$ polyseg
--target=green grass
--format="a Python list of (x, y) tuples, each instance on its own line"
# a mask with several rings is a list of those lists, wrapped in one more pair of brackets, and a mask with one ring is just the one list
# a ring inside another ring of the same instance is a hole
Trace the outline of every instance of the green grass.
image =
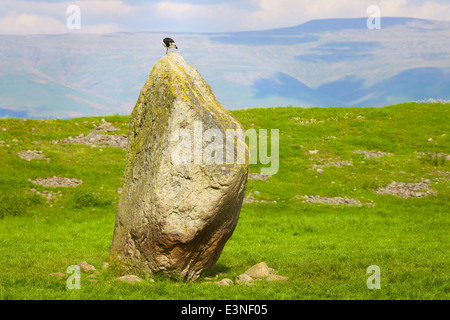
[[(0, 120), (0, 182), (0, 299), (449, 299), (449, 162), (433, 156), (419, 156), (418, 152), (450, 154), (449, 134), (450, 104), (406, 103), (382, 108), (295, 108), (247, 109), (232, 112), (246, 129), (280, 129), (280, 170), (267, 181), (249, 180), (246, 193), (260, 191), (252, 196), (269, 203), (244, 203), (235, 232), (226, 245), (212, 274), (219, 273), (219, 278), (235, 278), (256, 263), (263, 261), (291, 280), (285, 283), (261, 281), (252, 286), (237, 285), (222, 287), (202, 278), (191, 283), (160, 277), (134, 285), (116, 283), (112, 270), (101, 270), (102, 262), (107, 261), (113, 233), (116, 207), (120, 196), (116, 189), (121, 188), (126, 151), (111, 147), (93, 148), (84, 145), (56, 144), (51, 142), (91, 131), (95, 120), (99, 125), (101, 117), (60, 120), (28, 120), (12, 119)], [(374, 190), (393, 181), (420, 182), (420, 178), (431, 179), (431, 186), (438, 194), (425, 197), (404, 199), (391, 195), (379, 195)], [(86, 260), (101, 271), (96, 282), (90, 282), (86, 274), (82, 274), (80, 290), (67, 290), (65, 279), (48, 277), (49, 273), (66, 272), (67, 267)], [(337, 206), (302, 202), (302, 195), (336, 196), (356, 198), (365, 204), (361, 207)], [(74, 188), (55, 188), (36, 186), (28, 180), (55, 175), (81, 179), (84, 183)], [(366, 285), (369, 265), (378, 265), (381, 270), (381, 290), (369, 290)], [(50, 161), (40, 160), (24, 161), (16, 153), (26, 149), (41, 150)], [(336, 159), (353, 161), (353, 166), (325, 167), (320, 175), (311, 166)], [(104, 118), (122, 131), (113, 134), (127, 133), (128, 116), (112, 116)], [(353, 150), (373, 150), (393, 153), (378, 159), (367, 159)], [(47, 203), (45, 198), (28, 190), (62, 192), (54, 203)], [(250, 166), (250, 172), (260, 172), (261, 164)], [(308, 150), (319, 150), (318, 154), (309, 154)]]

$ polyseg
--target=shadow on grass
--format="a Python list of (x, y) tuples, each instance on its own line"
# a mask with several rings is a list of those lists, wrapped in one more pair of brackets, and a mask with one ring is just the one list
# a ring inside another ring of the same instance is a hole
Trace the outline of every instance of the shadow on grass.
[(213, 275), (220, 273), (226, 273), (230, 271), (231, 269), (227, 266), (219, 263), (214, 266), (214, 267), (211, 271), (206, 274), (210, 276)]

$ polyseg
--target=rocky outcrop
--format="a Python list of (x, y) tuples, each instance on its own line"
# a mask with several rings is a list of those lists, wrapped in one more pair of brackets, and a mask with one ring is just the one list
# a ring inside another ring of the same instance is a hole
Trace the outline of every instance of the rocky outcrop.
[[(195, 69), (187, 64), (179, 54), (171, 53), (161, 58), (154, 67), (141, 92), (130, 119), (126, 164), (122, 194), (117, 208), (116, 221), (109, 262), (123, 274), (141, 274), (164, 273), (194, 281), (202, 272), (213, 268), (225, 244), (235, 229), (243, 200), (248, 176), (248, 150), (241, 136), (235, 137), (232, 130), (242, 129), (237, 120), (219, 104), (210, 88)], [(227, 157), (233, 152), (232, 161)]]

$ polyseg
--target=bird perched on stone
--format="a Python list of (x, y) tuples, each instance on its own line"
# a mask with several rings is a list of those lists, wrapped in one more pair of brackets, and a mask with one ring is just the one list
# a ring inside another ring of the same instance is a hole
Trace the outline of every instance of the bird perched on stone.
[(166, 47), (166, 55), (170, 49), (173, 48), (178, 49), (176, 45), (174, 40), (170, 38), (164, 38), (162, 44), (163, 42), (163, 46)]

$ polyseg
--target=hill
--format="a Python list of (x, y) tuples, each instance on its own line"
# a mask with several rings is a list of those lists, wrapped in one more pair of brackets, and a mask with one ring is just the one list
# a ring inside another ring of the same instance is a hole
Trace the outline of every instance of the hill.
[[(235, 232), (227, 243), (213, 273), (191, 284), (156, 277), (135, 285), (116, 283), (113, 270), (101, 268), (102, 262), (107, 261), (113, 233), (116, 205), (120, 196), (126, 151), (122, 143), (128, 131), (129, 116), (90, 117), (61, 120), (4, 119), (0, 121), (0, 280), (0, 299), (302, 299), (448, 299), (449, 229), (450, 146), (449, 142), (450, 104), (428, 104), (406, 103), (382, 108), (278, 108), (236, 110), (232, 112), (247, 129), (279, 129), (279, 171), (271, 177), (260, 176), (261, 163), (251, 165), (246, 197)], [(251, 286), (233, 284), (225, 288), (215, 284), (215, 280), (233, 279), (261, 260), (291, 280), (281, 283), (261, 281)], [(48, 274), (65, 273), (68, 267), (83, 261), (93, 264), (100, 273), (93, 278), (82, 273), (80, 290), (67, 290), (65, 278)], [(377, 264), (381, 271), (381, 290), (367, 289), (367, 267)]]
[[(425, 99), (450, 100), (450, 22), (406, 18), (384, 17), (380, 30), (367, 30), (366, 18), (314, 20), (294, 27), (260, 31), (213, 34), (174, 34), (180, 53), (190, 65), (195, 66), (213, 89), (219, 101), (229, 109), (287, 106), (380, 106)], [(56, 35), (0, 36), (0, 117), (43, 118), (67, 118), (98, 115), (129, 114), (152, 67), (165, 51), (160, 41), (169, 34), (149, 33), (84, 34), (80, 33)]]

